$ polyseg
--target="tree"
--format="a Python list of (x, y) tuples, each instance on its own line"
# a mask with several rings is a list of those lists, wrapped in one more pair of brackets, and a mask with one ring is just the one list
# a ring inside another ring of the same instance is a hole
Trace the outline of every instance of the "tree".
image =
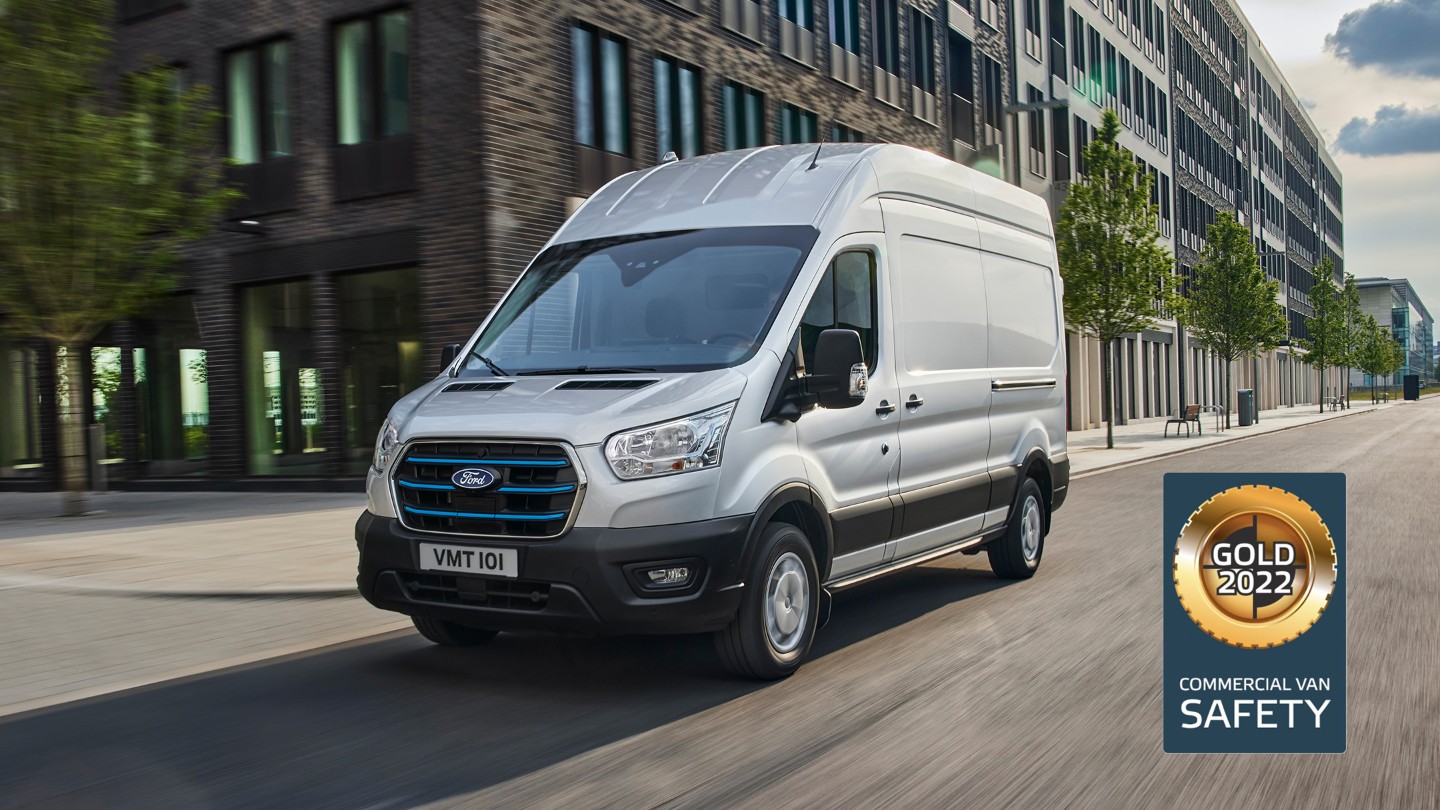
[(1196, 342), (1225, 361), (1225, 426), (1229, 427), (1232, 395), (1231, 364), (1240, 358), (1254, 356), (1274, 348), (1286, 337), (1286, 323), (1283, 309), (1278, 302), (1279, 282), (1268, 279), (1260, 266), (1248, 229), (1237, 222), (1231, 214), (1222, 211), (1208, 231), (1206, 244), (1195, 267), (1188, 295), (1177, 303), (1178, 316)]
[(1139, 171), (1132, 153), (1117, 144), (1120, 122), (1113, 110), (1106, 110), (1096, 137), (1083, 153), (1084, 176), (1072, 185), (1057, 218), (1056, 235), (1060, 267), (1065, 286), (1064, 301), (1067, 322), (1083, 334), (1094, 336), (1102, 345), (1103, 410), (1107, 428), (1107, 447), (1113, 448), (1114, 397), (1111, 347), (1118, 337), (1151, 327), (1172, 302), (1173, 258), (1160, 242), (1155, 208), (1150, 203), (1150, 177)]
[(1357, 354), (1362, 351), (1369, 337), (1367, 330), (1366, 315), (1361, 307), (1361, 301), (1358, 286), (1352, 274), (1346, 274), (1341, 299), (1345, 324), (1346, 344), (1342, 363), (1345, 367), (1344, 382), (1345, 394), (1342, 400), (1345, 408), (1349, 408), (1350, 384), (1350, 368), (1358, 365), (1355, 361)]
[(1359, 347), (1353, 358), (1354, 365), (1371, 378), (1370, 390), (1373, 404), (1377, 401), (1376, 391), (1378, 378), (1384, 371), (1390, 352), (1389, 346), (1393, 343), (1388, 330), (1380, 326), (1373, 316), (1366, 314), (1361, 327), (1362, 337)]
[(1309, 293), (1313, 314), (1305, 319), (1309, 337), (1299, 342), (1301, 347), (1307, 351), (1305, 361), (1319, 370), (1319, 412), (1324, 413), (1325, 372), (1344, 358), (1347, 344), (1346, 322), (1341, 290), (1335, 285), (1333, 264), (1327, 255), (1313, 270), (1314, 283)]
[(112, 0), (6, 0), (0, 8), (0, 63), (6, 67), (0, 86), (0, 304), (8, 331), (46, 342), (57, 366), (56, 400), (60, 426), (60, 478), (66, 493), (66, 514), (77, 514), (84, 508), (85, 347), (106, 324), (136, 314), (172, 285), (171, 268), (185, 243), (205, 233), (234, 193), (224, 188), (216, 135), (220, 123), (203, 87), (181, 90), (177, 72), (154, 63), (124, 77), (114, 75), (109, 28), (115, 14)]

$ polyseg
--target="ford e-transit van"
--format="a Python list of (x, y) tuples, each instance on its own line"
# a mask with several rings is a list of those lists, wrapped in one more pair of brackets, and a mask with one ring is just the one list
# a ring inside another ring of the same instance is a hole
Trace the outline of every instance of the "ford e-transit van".
[(1049, 214), (1040, 198), (930, 153), (894, 144), (763, 147), (672, 162), (619, 177), (587, 200), (558, 231), (437, 378), (396, 403), (382, 429), (367, 484), (368, 508), (357, 524), (360, 591), (374, 606), (410, 615), (421, 634), (440, 645), (477, 646), (504, 630), (621, 633), (712, 633), (725, 666), (746, 677), (783, 678), (803, 662), (836, 590), (950, 553), (984, 551), (999, 577), (1030, 578), (1040, 564), (1052, 515), (1065, 499), (1069, 475), (1064, 418), (1062, 293)]

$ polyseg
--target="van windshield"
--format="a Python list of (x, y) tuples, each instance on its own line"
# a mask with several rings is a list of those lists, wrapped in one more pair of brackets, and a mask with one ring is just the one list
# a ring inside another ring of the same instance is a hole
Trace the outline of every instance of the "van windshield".
[(819, 232), (806, 225), (707, 229), (621, 236), (552, 246), (537, 258), (485, 328), (461, 372), (463, 376), (505, 374), (620, 373), (635, 371), (700, 371), (732, 366), (747, 360), (757, 349)]

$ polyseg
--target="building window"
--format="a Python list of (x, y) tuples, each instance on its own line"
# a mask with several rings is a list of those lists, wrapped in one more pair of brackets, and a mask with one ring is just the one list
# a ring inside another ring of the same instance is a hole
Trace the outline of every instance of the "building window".
[(315, 317), (311, 281), (301, 280), (245, 288), (241, 295), (242, 365), (250, 475), (325, 473), (320, 454), (325, 450), (321, 437), (324, 398), (316, 344)]
[(699, 69), (669, 57), (657, 57), (654, 62), (655, 96), (658, 158), (672, 151), (682, 158), (693, 157), (703, 152), (701, 116), (701, 73)]
[(1040, 62), (1043, 58), (1043, 50), (1041, 8), (1040, 0), (1025, 0), (1025, 18), (1024, 49), (1027, 55)]
[(794, 144), (813, 143), (817, 141), (818, 125), (818, 119), (816, 113), (802, 109), (788, 103), (781, 106), (781, 126), (780, 139), (782, 144)]
[(813, 13), (812, 0), (778, 0), (778, 11), (781, 19), (789, 21), (799, 27), (808, 30), (813, 30)]
[(861, 44), (858, 0), (830, 0), (830, 26), (831, 42), (851, 53), (858, 55), (861, 51)]
[(226, 107), (228, 122), (229, 157), (237, 164), (253, 164), (265, 159), (288, 156), (292, 150), (289, 87), (289, 41), (277, 40), (259, 45), (229, 52), (225, 57)]
[(194, 295), (176, 295), (165, 299), (136, 324), (140, 345), (133, 350), (133, 359), (140, 460), (147, 461), (146, 473), (150, 475), (174, 475), (203, 472), (209, 437), (208, 354), (201, 341)]
[(899, 76), (901, 69), (898, 4), (898, 0), (874, 0), (873, 13), (874, 31), (873, 35), (875, 44), (874, 55), (876, 66), (887, 72)]
[(974, 79), (973, 46), (970, 40), (953, 29), (948, 34), (949, 57), (947, 61), (949, 73), (951, 128), (952, 138), (972, 146), (976, 145), (975, 131), (974, 96), (975, 83)]
[(343, 392), (345, 449), (345, 473), (363, 475), (370, 465), (374, 439), (393, 404), (425, 382), (421, 344), (419, 272), (414, 268), (343, 274), (336, 279), (343, 355), (340, 384)]
[(813, 65), (815, 61), (814, 15), (813, 0), (778, 0), (780, 50), (783, 55), (807, 65)]
[(410, 131), (409, 100), (409, 72), (408, 11), (401, 9), (345, 22), (335, 26), (335, 55), (337, 142), (343, 145), (357, 144), (380, 138), (406, 134)]
[(577, 143), (617, 154), (630, 154), (630, 134), (627, 44), (625, 40), (582, 23), (572, 28), (575, 139)]
[(725, 145), (727, 151), (761, 146), (764, 142), (765, 103), (763, 94), (756, 90), (733, 82), (727, 82), (723, 89), (723, 118)]
[(934, 24), (932, 18), (912, 8), (911, 17), (911, 82), (922, 91), (933, 95), (936, 91), (936, 79), (934, 29)]
[(0, 475), (20, 475), (22, 470), (38, 469), (41, 464), (41, 445), (40, 438), (42, 414), (45, 410), (39, 351), (33, 346), (11, 341), (0, 332)]
[(1001, 142), (1003, 107), (1003, 73), (999, 63), (987, 55), (982, 55), (982, 108), (984, 117), (986, 140), (987, 145), (997, 144)]
[(832, 125), (830, 137), (830, 142), (843, 143), (861, 143), (866, 142), (865, 136), (861, 131), (839, 123)]
[[(1028, 146), (1030, 171), (1037, 176), (1044, 176), (1046, 171), (1045, 158), (1046, 151), (1044, 121), (1044, 112), (1039, 110), (1033, 110), (1027, 113), (1029, 121), (1029, 131)], [(1032, 85), (1027, 85), (1028, 101), (1033, 104), (1043, 102), (1043, 92)]]

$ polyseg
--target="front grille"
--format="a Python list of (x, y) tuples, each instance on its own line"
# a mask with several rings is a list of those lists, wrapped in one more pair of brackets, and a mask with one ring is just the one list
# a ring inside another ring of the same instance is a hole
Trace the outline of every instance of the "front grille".
[[(422, 442), (412, 445), (397, 465), (394, 484), (402, 523), (412, 529), (431, 532), (524, 539), (549, 539), (561, 535), (578, 503), (581, 488), (579, 472), (562, 446), (549, 443), (495, 442)], [(462, 489), (452, 479), (459, 470), (478, 467), (493, 472), (496, 481), (481, 489)]]
[(549, 583), (515, 580), (502, 580), (474, 577), (428, 574), (402, 574), (402, 582), (411, 599), (425, 602), (513, 610), (536, 611), (543, 610), (547, 605), (551, 587)]

